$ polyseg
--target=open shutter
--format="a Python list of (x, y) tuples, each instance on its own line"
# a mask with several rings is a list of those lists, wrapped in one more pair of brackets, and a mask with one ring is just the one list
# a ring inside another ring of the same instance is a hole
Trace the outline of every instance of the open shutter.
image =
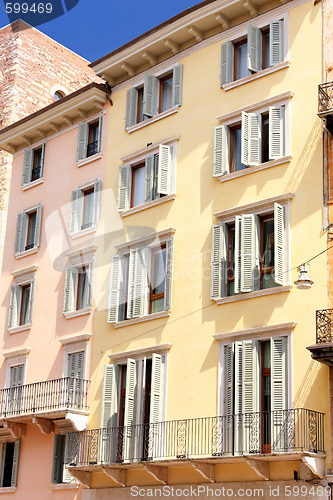
[(223, 297), (227, 295), (227, 225), (223, 223), (212, 226), (211, 255), (211, 290), (210, 297), (211, 299)]
[(284, 428), (286, 421), (286, 415), (285, 411), (287, 408), (287, 390), (288, 384), (287, 361), (287, 337), (271, 337), (271, 398), (272, 420), (271, 441), (272, 451), (275, 450), (281, 451), (285, 450), (287, 446)]
[(118, 211), (120, 212), (129, 208), (130, 208), (131, 181), (131, 167), (128, 163), (123, 166), (119, 166), (119, 173), (118, 196)]
[(173, 236), (166, 241), (166, 253), (165, 274), (165, 278), (164, 301), (164, 310), (168, 310), (171, 309), (172, 287), (173, 262)]
[(245, 112), (242, 112), (241, 131), (241, 161), (244, 165), (248, 165), (249, 159), (249, 114)]
[(147, 280), (148, 256), (149, 250), (145, 248), (130, 249), (129, 270), (128, 302), (127, 315), (127, 319), (143, 316), (147, 313)]
[(94, 183), (94, 195), (93, 204), (93, 215), (92, 222), (93, 226), (97, 226), (99, 221), (100, 214), (100, 210), (101, 190), (101, 181), (99, 180)]
[(184, 65), (180, 64), (173, 67), (173, 79), (172, 96), (172, 100), (173, 106), (181, 106), (182, 102), (182, 76), (183, 66)]
[(251, 214), (245, 214), (241, 216), (241, 288), (241, 292), (249, 292), (258, 289), (260, 281), (259, 254), (259, 237), (258, 216)]
[(20, 287), (19, 285), (15, 285), (11, 287), (10, 300), (9, 310), (8, 321), (8, 328), (12, 328), (17, 326), (18, 324), (18, 308), (20, 293)]
[(77, 189), (77, 190), (72, 191), (71, 199), (70, 216), (70, 224), (69, 231), (70, 233), (74, 233), (78, 232), (81, 226), (81, 211), (80, 209), (82, 204), (83, 198), (83, 193), (81, 189)]
[(157, 77), (149, 74), (145, 74), (144, 77), (143, 105), (143, 115), (147, 117), (151, 117), (156, 115), (157, 111), (158, 86), (159, 81)]
[(221, 88), (224, 85), (229, 83), (233, 81), (233, 70), (234, 48), (234, 44), (230, 41), (226, 41), (221, 47), (221, 79), (220, 77)]
[(242, 454), (243, 448), (243, 425), (244, 421), (243, 400), (243, 345), (242, 341), (238, 341), (234, 343), (234, 361), (235, 367), (234, 390), (234, 411), (235, 415), (234, 420), (234, 454)]
[(89, 124), (87, 123), (80, 123), (78, 129), (78, 134), (77, 155), (77, 161), (84, 160), (87, 156), (87, 150), (89, 131)]
[(42, 214), (42, 204), (40, 204), (37, 206), (36, 217), (35, 235), (34, 238), (34, 245), (35, 247), (39, 247), (40, 243), (41, 222)]
[(87, 279), (88, 277), (87, 284), (88, 288), (87, 293), (87, 307), (92, 307), (93, 299), (93, 291), (94, 273), (94, 260), (93, 260), (88, 263)]
[(257, 27), (252, 25), (248, 25), (247, 51), (248, 63), (248, 69), (253, 72), (257, 72), (261, 70), (261, 30)]
[(145, 160), (145, 202), (150, 202), (153, 198), (153, 187), (154, 179), (153, 181), (154, 175), (154, 155), (149, 155)]
[(163, 456), (163, 450), (164, 436), (162, 432), (164, 429), (161, 424), (163, 416), (162, 413), (163, 409), (162, 405), (163, 391), (163, 358), (161, 355), (152, 353), (151, 392), (149, 422), (149, 431), (148, 454), (148, 458), (151, 459)]
[(24, 152), (23, 168), (22, 177), (22, 186), (30, 182), (31, 182), (33, 164), (33, 160), (34, 152), (32, 149), (26, 149)]
[(42, 144), (41, 162), (41, 168), (40, 177), (43, 177), (44, 173), (45, 154), (45, 143)]
[(11, 487), (15, 487), (17, 482), (18, 462), (19, 456), (19, 452), (20, 440), (16, 440), (14, 444), (13, 463), (12, 467), (11, 482)]
[(246, 453), (260, 452), (260, 441), (261, 437), (260, 428), (260, 415), (259, 410), (260, 406), (259, 393), (259, 342), (256, 340), (246, 340), (242, 342), (242, 410), (243, 414), (242, 421), (243, 426), (242, 431), (243, 437), (242, 450), (238, 450)]
[(27, 214), (24, 212), (22, 212), (17, 215), (16, 235), (15, 236), (15, 249), (14, 251), (15, 255), (23, 251), (24, 251), (24, 245), (26, 229), (27, 219)]
[(275, 283), (281, 285), (285, 285), (285, 230), (284, 211), (284, 207), (277, 203), (274, 203), (274, 277)]
[(101, 151), (102, 139), (103, 119), (103, 113), (101, 113), (99, 117), (98, 135), (98, 145), (97, 152), (99, 152)]
[(136, 418), (136, 407), (137, 385), (137, 365), (135, 360), (128, 358), (127, 361), (126, 384), (125, 406), (124, 415), (124, 446), (123, 453), (124, 461), (127, 461), (134, 457), (136, 430), (135, 422)]
[(74, 267), (71, 266), (66, 268), (65, 277), (64, 299), (63, 302), (63, 313), (66, 313), (74, 310), (74, 278), (73, 274), (77, 271)]
[(110, 283), (109, 295), (108, 308), (108, 317), (107, 321), (110, 323), (114, 323), (118, 321), (120, 298), (121, 290), (120, 292), (121, 282), (121, 257), (118, 255), (114, 255), (111, 260)]
[(261, 163), (261, 151), (262, 147), (261, 145), (262, 141), (261, 137), (262, 123), (262, 118), (261, 114), (249, 113), (248, 116), (248, 165), (252, 166)]
[(33, 315), (35, 299), (35, 293), (36, 283), (36, 279), (33, 279), (30, 284), (29, 297), (27, 315), (27, 323), (30, 324), (32, 323), (33, 319)]
[(283, 35), (283, 20), (276, 21), (270, 22), (270, 66), (276, 65), (284, 60)]
[(64, 442), (64, 435), (55, 434), (54, 437), (53, 461), (52, 468), (52, 483), (61, 483), (62, 481), (63, 464)]
[(284, 141), (285, 119), (285, 106), (273, 106), (269, 108), (269, 159), (276, 159), (280, 158), (284, 156)]
[(116, 427), (117, 423), (118, 393), (117, 391), (119, 379), (119, 369), (118, 365), (113, 365), (109, 364), (104, 366), (103, 390), (102, 399), (101, 424), (101, 428)]
[(214, 127), (214, 141), (213, 164), (213, 177), (218, 177), (225, 174), (229, 173), (229, 128), (225, 125)]
[(241, 274), (242, 270), (241, 261), (241, 238), (242, 230), (241, 232), (242, 224), (242, 216), (235, 216), (235, 248), (234, 253), (235, 251), (234, 260), (235, 264), (234, 273), (234, 293), (236, 294), (241, 292)]
[(128, 128), (136, 124), (137, 120), (136, 121), (137, 115), (137, 90), (133, 87), (127, 91), (126, 109), (126, 113), (125, 128)]
[(218, 454), (220, 452), (233, 454), (233, 432), (234, 410), (234, 344), (232, 343), (224, 346), (224, 370), (225, 374), (224, 381), (224, 405), (223, 414), (225, 419), (224, 440), (223, 449), (217, 451)]
[(172, 162), (171, 149), (169, 146), (163, 145), (159, 145), (158, 163), (158, 167), (157, 190), (160, 195), (161, 194), (167, 195), (171, 193), (171, 166)]

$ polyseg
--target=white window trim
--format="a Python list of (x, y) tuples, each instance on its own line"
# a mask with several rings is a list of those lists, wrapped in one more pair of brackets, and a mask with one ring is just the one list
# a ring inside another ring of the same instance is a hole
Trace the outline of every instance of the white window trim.
[(115, 249), (120, 253), (128, 251), (131, 249), (136, 248), (142, 246), (149, 248), (159, 245), (166, 242), (166, 240), (175, 234), (176, 230), (173, 226), (165, 230), (159, 231), (153, 233), (149, 233), (149, 234), (115, 246)]
[(283, 164), (290, 163), (293, 157), (290, 154), (281, 158), (275, 160), (271, 160), (267, 162), (259, 164), (255, 166), (251, 166), (239, 171), (228, 173), (230, 174), (223, 175), (218, 178), (221, 183), (229, 181), (233, 179), (241, 177), (263, 170)]
[(238, 87), (247, 83), (268, 75), (286, 68), (290, 67), (290, 61), (288, 60), (282, 62), (278, 64), (252, 74), (224, 85), (222, 88), (226, 91), (228, 91), (236, 87)]
[(159, 145), (167, 145), (176, 148), (177, 141), (182, 137), (178, 134), (171, 136), (166, 138), (155, 142), (146, 147), (142, 148), (120, 158), (123, 163), (130, 163), (138, 162), (145, 159), (149, 154), (157, 153)]
[[(273, 210), (274, 203), (285, 204), (288, 206), (290, 201), (295, 197), (294, 193), (289, 192), (282, 195), (277, 196), (258, 201), (237, 207), (213, 213), (215, 217), (228, 223), (232, 221), (236, 215), (239, 215), (247, 213), (251, 213), (259, 215), (262, 215), (269, 212)], [(289, 217), (289, 213), (286, 215)]]
[(77, 482), (73, 482), (71, 483), (51, 483), (51, 489), (54, 490), (62, 490), (77, 489), (79, 488), (79, 484)]
[(149, 202), (145, 203), (141, 205), (138, 205), (127, 210), (122, 211), (120, 214), (121, 217), (126, 217), (135, 213), (140, 212), (145, 210), (162, 204), (173, 200), (176, 198), (176, 194), (172, 194), (164, 196), (162, 198), (158, 198)]
[[(79, 231), (71, 233), (69, 230), (68, 233), (72, 239), (76, 239), (80, 237), (97, 231), (98, 222), (97, 224), (93, 224), (89, 227)], [(79, 189), (82, 191), (89, 189), (94, 187), (95, 182), (101, 181), (102, 182), (100, 178), (97, 178), (93, 180), (85, 183), (77, 187), (77, 189)]]
[(40, 178), (35, 180), (22, 186), (22, 191), (25, 191), (38, 185), (44, 183), (45, 179), (44, 176)]
[(31, 255), (37, 253), (39, 249), (39, 247), (34, 247), (32, 248), (16, 254), (15, 256), (18, 260), (29, 255)]
[(281, 293), (288, 292), (292, 289), (292, 285), (288, 285), (280, 286), (280, 285), (275, 287), (249, 292), (239, 294), (216, 299), (212, 299), (219, 305), (253, 298)]
[(156, 313), (152, 313), (148, 315), (131, 319), (126, 319), (124, 320), (113, 324), (114, 328), (119, 328), (148, 321), (170, 316), (171, 312), (171, 310), (166, 310), (168, 311), (161, 311)]
[(104, 155), (100, 152), (95, 154), (77, 162), (77, 167), (79, 168), (85, 165), (93, 162), (102, 158), (103, 156)]
[(180, 108), (177, 106), (175, 106), (146, 120), (145, 120), (127, 128), (126, 130), (129, 134), (148, 125), (178, 112)]
[(82, 309), (74, 311), (63, 313), (66, 319), (70, 319), (86, 315), (90, 314), (92, 310), (92, 307), (87, 307)]
[(0, 490), (0, 494), (13, 493), (15, 493), (17, 489), (17, 487), (1, 487)]
[(151, 356), (153, 353), (158, 354), (165, 354), (171, 349), (172, 345), (171, 343), (165, 343), (167, 344), (162, 344), (151, 346), (144, 348), (139, 348), (134, 350), (128, 351), (124, 351), (112, 354), (109, 354), (109, 359), (118, 364), (126, 364), (127, 358), (138, 359), (142, 358), (146, 356)]
[(18, 333), (23, 331), (30, 330), (32, 326), (32, 323), (28, 323), (30, 324), (21, 325), (16, 327), (9, 328), (7, 329), (9, 334), (11, 334)]
[(83, 379), (86, 379), (87, 374), (88, 362), (88, 344), (90, 337), (85, 340), (78, 340), (70, 342), (63, 344), (64, 348), (63, 349), (64, 354), (63, 355), (63, 369), (62, 376), (63, 378), (67, 377), (68, 369), (68, 355), (73, 354), (80, 352), (84, 352), (84, 358), (82, 376)]
[(28, 283), (34, 279), (35, 279), (35, 275), (38, 268), (38, 266), (37, 265), (34, 265), (23, 268), (22, 268), (12, 272), (12, 276), (16, 279), (16, 284), (20, 285)]
[[(32, 249), (26, 250), (25, 250), (16, 254), (15, 255), (16, 259), (19, 259), (24, 257), (38, 252), (40, 245), (36, 246), (35, 245)], [(24, 209), (20, 212), (18, 213), (25, 213), (28, 215), (35, 211), (36, 211), (37, 214), (38, 207), (44, 208), (42, 203), (38, 203)], [(27, 228), (26, 226), (25, 242), (27, 238), (27, 236), (28, 226)]]
[(24, 383), (21, 385), (25, 385), (27, 370), (27, 359), (30, 349), (24, 354), (18, 354), (11, 357), (7, 357), (6, 367), (5, 382), (5, 388), (9, 388), (10, 386), (10, 372), (11, 368), (20, 365), (24, 365), (23, 378)]

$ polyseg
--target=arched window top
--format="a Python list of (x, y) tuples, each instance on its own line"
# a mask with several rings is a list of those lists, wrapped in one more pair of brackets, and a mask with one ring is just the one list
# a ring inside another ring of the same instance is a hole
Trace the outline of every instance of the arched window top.
[(54, 96), (54, 100), (55, 102), (63, 98), (65, 94), (61, 91), (57, 90), (56, 92), (55, 90)]

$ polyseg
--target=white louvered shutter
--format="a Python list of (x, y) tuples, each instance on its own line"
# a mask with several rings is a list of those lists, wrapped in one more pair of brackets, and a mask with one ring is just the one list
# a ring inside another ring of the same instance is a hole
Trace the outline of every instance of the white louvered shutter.
[(222, 125), (214, 128), (214, 141), (213, 164), (213, 177), (218, 177), (225, 174), (229, 173), (229, 129), (227, 125)]
[(234, 362), (235, 366), (234, 385), (234, 411), (235, 415), (234, 420), (234, 453), (237, 455), (242, 453), (243, 449), (243, 425), (244, 421), (243, 410), (243, 345), (242, 341), (238, 341), (234, 343)]
[(88, 123), (80, 123), (78, 129), (78, 134), (77, 155), (77, 161), (81, 161), (87, 157), (87, 149), (89, 133), (89, 127)]
[(222, 295), (222, 279), (221, 258), (222, 236), (222, 228), (221, 224), (216, 224), (212, 226), (211, 241), (211, 272), (210, 295), (210, 299), (220, 298)]
[(101, 423), (101, 434), (100, 461), (106, 463), (115, 462), (117, 458), (117, 447), (118, 443), (117, 420), (118, 417), (117, 412), (119, 403), (118, 400), (118, 390), (120, 379), (120, 370), (118, 365), (104, 365), (103, 389), (102, 398)]
[(235, 247), (234, 251), (235, 253), (234, 260), (235, 264), (234, 273), (234, 293), (236, 294), (241, 292), (241, 273), (242, 269), (241, 262), (241, 240), (242, 216), (235, 216)]
[(252, 25), (248, 25), (247, 51), (248, 63), (248, 69), (252, 72), (257, 72), (261, 70), (261, 39), (262, 35), (261, 30), (257, 27)]
[(165, 278), (164, 301), (164, 310), (170, 310), (172, 301), (172, 286), (173, 264), (173, 245), (174, 247), (173, 236), (166, 241), (166, 250), (165, 273)]
[(159, 80), (155, 75), (145, 74), (144, 77), (143, 105), (143, 115), (147, 117), (151, 117), (157, 115), (157, 105)]
[(66, 268), (65, 275), (64, 299), (63, 302), (63, 313), (65, 313), (70, 312), (74, 310), (74, 274), (76, 271), (75, 267), (70, 266)]
[(45, 154), (45, 150), (46, 146), (44, 142), (42, 145), (41, 162), (41, 170), (40, 177), (43, 177), (44, 173)]
[(233, 434), (234, 412), (234, 344), (232, 343), (224, 346), (224, 370), (225, 374), (224, 381), (224, 405), (223, 414), (225, 421), (225, 437), (223, 445), (223, 449), (216, 451), (220, 452), (233, 454)]
[(101, 151), (102, 139), (103, 121), (103, 113), (101, 113), (99, 117), (98, 134), (98, 143), (97, 152), (99, 152)]
[(253, 166), (261, 163), (262, 137), (261, 130), (262, 132), (262, 117), (260, 113), (248, 113), (248, 165)]
[(87, 272), (87, 288), (88, 286), (87, 293), (87, 305), (88, 307), (92, 307), (93, 299), (93, 293), (94, 273), (94, 260), (93, 260), (89, 262)]
[(172, 162), (171, 147), (164, 145), (159, 145), (158, 162), (158, 167), (157, 190), (160, 195), (161, 194), (167, 195), (171, 193), (171, 170)]
[(277, 203), (274, 203), (274, 277), (275, 283), (281, 285), (285, 285), (285, 218), (284, 207)]
[(114, 323), (118, 321), (119, 310), (121, 294), (121, 257), (118, 255), (114, 255), (111, 260), (110, 281), (109, 297), (108, 306), (108, 323)]
[(183, 66), (184, 65), (180, 64), (173, 67), (173, 76), (172, 97), (172, 102), (174, 107), (177, 106), (181, 106), (182, 104), (182, 78)]
[(8, 328), (12, 328), (18, 326), (18, 308), (20, 296), (20, 286), (18, 285), (14, 285), (11, 287), (10, 300), (9, 310), (8, 321)]
[(241, 292), (250, 292), (259, 288), (260, 278), (259, 255), (259, 225), (258, 216), (251, 214), (245, 214), (241, 216)]
[(93, 205), (93, 215), (92, 222), (93, 226), (97, 226), (99, 221), (100, 214), (100, 210), (101, 190), (101, 181), (99, 180), (94, 183)]
[(163, 357), (159, 354), (152, 353), (151, 392), (149, 422), (149, 433), (148, 452), (148, 456), (150, 459), (162, 457), (163, 455), (163, 446), (164, 440), (163, 431), (164, 429), (159, 422), (162, 422), (163, 402), (163, 378), (164, 374)]
[(71, 199), (70, 216), (70, 221), (69, 232), (74, 233), (78, 232), (81, 228), (81, 223), (82, 215), (81, 210), (83, 198), (83, 193), (81, 189), (76, 190), (72, 191)]
[(137, 364), (135, 360), (128, 358), (127, 361), (126, 384), (124, 419), (124, 443), (123, 456), (125, 462), (131, 460), (134, 456), (134, 454), (136, 431), (135, 423), (136, 419), (136, 409), (137, 387)]
[(27, 318), (27, 324), (31, 324), (33, 320), (33, 316), (35, 299), (36, 279), (33, 279), (30, 284), (29, 297), (28, 303)]
[(12, 467), (11, 482), (11, 487), (16, 487), (17, 479), (18, 466), (19, 454), (20, 440), (16, 440), (14, 444), (13, 463)]
[(127, 319), (143, 316), (147, 313), (147, 274), (149, 250), (145, 248), (130, 249), (129, 270), (128, 303), (127, 314)]
[(283, 34), (283, 20), (276, 21), (270, 22), (270, 66), (276, 65), (284, 60)]
[(34, 151), (31, 149), (26, 149), (24, 152), (23, 166), (22, 179), (22, 186), (30, 182), (31, 182), (33, 163)]
[(245, 112), (242, 112), (241, 131), (241, 162), (245, 165), (249, 165), (249, 114)]
[(259, 368), (259, 342), (256, 340), (246, 340), (242, 342), (242, 408), (243, 416), (242, 421), (243, 425), (242, 432), (243, 437), (242, 450), (238, 450), (246, 453), (257, 452), (260, 450), (260, 435), (258, 434), (257, 439), (253, 440), (250, 438), (252, 429), (256, 426), (256, 427), (260, 426), (260, 416), (259, 412), (260, 408), (259, 387), (259, 377), (260, 373)]
[(221, 76), (220, 81), (221, 87), (233, 81), (233, 69), (234, 49), (234, 45), (230, 40), (221, 45)]
[(145, 198), (145, 202), (149, 202), (153, 199), (153, 195), (154, 173), (154, 155), (150, 155), (146, 157), (145, 162), (145, 193), (144, 191)]
[(285, 141), (284, 137), (285, 125), (285, 106), (273, 106), (269, 108), (269, 159), (278, 159), (284, 156), (284, 145)]
[(282, 431), (286, 421), (286, 416), (284, 410), (287, 410), (288, 397), (287, 393), (288, 383), (287, 358), (287, 337), (271, 337), (271, 408), (272, 412), (271, 421), (271, 441), (272, 451), (276, 449), (279, 451), (286, 450), (287, 446), (285, 432)]
[(126, 114), (125, 127), (126, 129), (136, 124), (137, 120), (137, 106), (138, 94), (137, 90), (133, 87), (127, 91), (126, 110)]
[(27, 227), (27, 223), (28, 217), (26, 213), (27, 212), (22, 212), (17, 215), (16, 235), (15, 236), (15, 252), (14, 250), (15, 255), (19, 253), (24, 251), (25, 247), (25, 243)]
[(40, 204), (37, 206), (36, 215), (36, 222), (34, 240), (34, 247), (39, 247), (40, 243), (41, 224), (42, 214), (42, 204)]
[(119, 166), (119, 173), (118, 196), (118, 211), (120, 212), (129, 208), (130, 208), (131, 183), (131, 167), (128, 163), (123, 166)]

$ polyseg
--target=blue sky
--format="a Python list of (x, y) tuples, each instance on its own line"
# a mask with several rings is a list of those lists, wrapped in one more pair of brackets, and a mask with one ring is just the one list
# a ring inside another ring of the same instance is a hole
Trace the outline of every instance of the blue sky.
[[(113, 2), (109, 0), (79, 0), (78, 4), (70, 11), (58, 18), (38, 27), (42, 31), (49, 36), (90, 61), (94, 61), (141, 34), (198, 2), (194, 0), (170, 0), (162, 5), (157, 0), (146, 0), (140, 1), (136, 0), (119, 1)], [(8, 18), (5, 12), (4, 3), (0, 2), (0, 27), (8, 24)], [(25, 0), (19, 0), (20, 4)]]

